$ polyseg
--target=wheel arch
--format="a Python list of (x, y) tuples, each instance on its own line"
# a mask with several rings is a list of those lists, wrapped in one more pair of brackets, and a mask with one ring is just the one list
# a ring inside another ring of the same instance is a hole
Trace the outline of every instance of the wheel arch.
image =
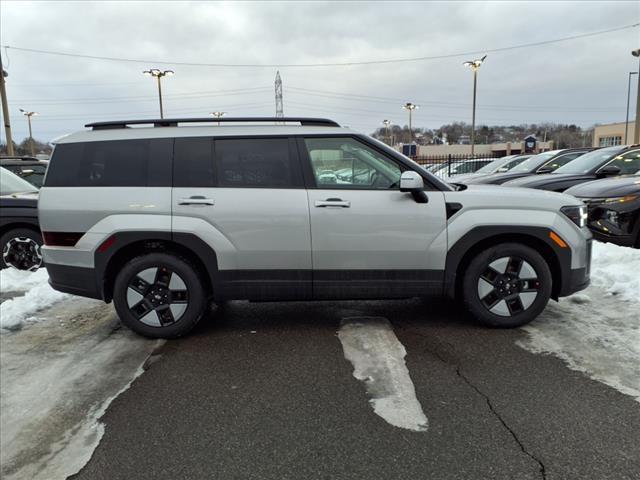
[(217, 281), (217, 257), (212, 248), (196, 236), (191, 234), (163, 232), (121, 232), (111, 236), (102, 243), (113, 242), (112, 247), (102, 251), (99, 246), (95, 255), (95, 266), (97, 277), (104, 301), (109, 302), (113, 299), (113, 288), (117, 274), (125, 263), (136, 256), (152, 252), (163, 252), (176, 254), (187, 259), (195, 266), (203, 281), (207, 295), (211, 296), (215, 290), (214, 286)]
[(38, 225), (28, 221), (29, 220), (19, 220), (5, 223), (0, 226), (0, 236), (1, 236), (10, 231), (16, 229), (28, 229), (33, 231), (42, 236), (40, 229)]
[(543, 257), (549, 266), (552, 277), (552, 298), (557, 300), (562, 290), (564, 280), (570, 278), (571, 252), (569, 248), (561, 248), (552, 242), (550, 235), (551, 229), (540, 227), (519, 227), (515, 228), (503, 226), (483, 226), (471, 230), (456, 242), (448, 252), (445, 270), (445, 295), (451, 298), (459, 297), (463, 275), (470, 262), (477, 254), (486, 249), (501, 243), (519, 243), (534, 249)]

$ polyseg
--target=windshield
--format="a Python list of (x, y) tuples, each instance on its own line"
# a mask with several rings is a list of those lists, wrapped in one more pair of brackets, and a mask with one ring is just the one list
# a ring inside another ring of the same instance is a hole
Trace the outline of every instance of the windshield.
[(7, 195), (22, 192), (27, 192), (38, 191), (34, 186), (3, 167), (0, 167), (0, 195)]
[(502, 166), (509, 162), (514, 156), (506, 156), (501, 158), (497, 159), (477, 170), (476, 173), (492, 173)]
[(531, 157), (512, 168), (510, 172), (530, 173), (536, 170), (540, 166), (560, 152), (556, 150), (542, 153)]
[(604, 162), (622, 150), (626, 148), (626, 146), (617, 146), (613, 147), (602, 148), (585, 154), (565, 165), (557, 169), (552, 173), (565, 174), (580, 174), (587, 173), (600, 166)]

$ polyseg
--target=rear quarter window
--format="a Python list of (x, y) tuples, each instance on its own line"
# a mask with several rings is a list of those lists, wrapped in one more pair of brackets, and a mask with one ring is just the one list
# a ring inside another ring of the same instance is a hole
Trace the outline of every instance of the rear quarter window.
[(146, 186), (171, 186), (171, 164), (173, 139), (144, 139), (105, 141), (63, 144), (57, 145), (52, 156), (45, 181), (46, 187), (123, 187)]

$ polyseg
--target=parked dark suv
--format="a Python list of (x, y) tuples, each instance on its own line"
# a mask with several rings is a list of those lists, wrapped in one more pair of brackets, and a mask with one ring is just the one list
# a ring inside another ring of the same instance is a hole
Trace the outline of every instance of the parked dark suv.
[(34, 186), (3, 167), (0, 167), (0, 268), (12, 267), (22, 270), (37, 270), (42, 264), (41, 246), (42, 242), (38, 221), (37, 210), (38, 192)]
[(588, 208), (588, 219), (587, 224), (596, 239), (624, 246), (631, 246), (640, 249), (640, 175), (626, 177), (593, 181), (581, 184), (568, 189), (565, 193), (572, 195), (585, 203)]
[(0, 158), (0, 167), (3, 167), (27, 181), (38, 188), (42, 186), (48, 162), (43, 161), (33, 157), (27, 156), (4, 156)]

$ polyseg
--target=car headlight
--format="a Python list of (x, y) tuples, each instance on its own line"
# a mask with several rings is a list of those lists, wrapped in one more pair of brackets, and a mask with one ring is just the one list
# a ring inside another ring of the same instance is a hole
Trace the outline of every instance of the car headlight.
[(566, 206), (561, 208), (560, 211), (566, 216), (575, 224), (580, 228), (586, 227), (587, 215), (587, 207), (583, 205), (578, 206)]

